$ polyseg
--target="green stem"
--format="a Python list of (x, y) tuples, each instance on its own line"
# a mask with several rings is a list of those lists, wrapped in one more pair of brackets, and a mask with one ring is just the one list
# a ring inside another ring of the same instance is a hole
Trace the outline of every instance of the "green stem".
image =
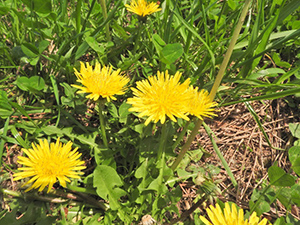
[(99, 115), (100, 125), (102, 137), (103, 143), (105, 147), (108, 147), (107, 136), (106, 137), (105, 124), (103, 115), (103, 111), (105, 102), (104, 100), (99, 100), (98, 103)]
[[(106, 21), (108, 16), (107, 15), (106, 1), (104, 0), (100, 0), (100, 3), (102, 8), (104, 21)], [(111, 38), (109, 28), (109, 23), (107, 22), (105, 26), (106, 34), (107, 41), (111, 41)]]
[(213, 101), (225, 72), (225, 70), (227, 66), (233, 51), (233, 50), (238, 38), (243, 24), (248, 11), (249, 5), (250, 7), (251, 0), (246, 0), (241, 14), (238, 22), (233, 33), (228, 49), (224, 57), (223, 61), (221, 65), (215, 81), (210, 93), (210, 100)]
[(233, 183), (234, 187), (237, 187), (237, 181), (235, 179), (231, 170), (223, 156), (218, 147), (214, 139), (213, 140), (212, 132), (208, 125), (205, 123), (203, 123), (203, 125), (205, 129), (207, 134), (208, 134), (213, 145), (213, 147), (215, 151), (222, 163), (226, 171), (231, 179), (232, 183)]
[(160, 139), (159, 147), (157, 155), (158, 162), (160, 160), (165, 150), (165, 146), (167, 137), (167, 131), (166, 126), (167, 126), (165, 122), (164, 124), (162, 124), (161, 138)]
[(197, 120), (195, 126), (190, 135), (188, 138), (188, 139), (182, 148), (176, 159), (172, 165), (171, 164), (171, 169), (174, 171), (177, 167), (184, 157), (185, 154), (188, 150), (192, 142), (198, 133), (199, 130), (203, 122), (203, 120)]
[(175, 149), (178, 145), (183, 139), (183, 138), (186, 134), (186, 133), (191, 121), (187, 121), (183, 129), (176, 140), (172, 147), (173, 151), (175, 150)]
[(81, 187), (74, 186), (67, 183), (67, 187), (66, 185), (67, 189), (68, 189), (72, 191), (78, 192), (82, 193), (95, 195), (98, 196), (97, 192), (95, 192), (97, 191), (93, 189), (89, 189)]

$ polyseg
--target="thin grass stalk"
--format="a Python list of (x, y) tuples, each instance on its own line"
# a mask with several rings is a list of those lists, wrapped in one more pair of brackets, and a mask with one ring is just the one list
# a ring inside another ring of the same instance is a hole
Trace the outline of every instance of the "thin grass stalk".
[[(106, 1), (104, 0), (100, 0), (100, 2), (102, 9), (104, 21), (106, 21), (108, 16), (107, 17), (107, 12)], [(105, 28), (107, 41), (111, 41), (111, 38), (109, 29), (109, 25), (108, 21), (105, 25)]]
[(183, 129), (180, 133), (174, 144), (172, 146), (173, 152), (178, 145), (179, 145), (180, 141), (182, 141), (184, 136), (185, 136), (187, 131), (188, 127), (189, 126), (191, 121), (190, 121), (186, 122), (186, 123)]
[(103, 112), (105, 101), (101, 99), (101, 100), (98, 101), (98, 109), (100, 110), (98, 110), (100, 125), (100, 129), (102, 136), (103, 143), (105, 147), (108, 147), (107, 136), (106, 137), (105, 124), (103, 114)]
[[(4, 145), (6, 141), (5, 141), (3, 137), (0, 141), (0, 166), (2, 166), (2, 159), (4, 147)], [(9, 116), (6, 120), (6, 121), (4, 125), (3, 134), (1, 134), (5, 137), (7, 135), (8, 127), (10, 118)]]
[[(238, 22), (235, 29), (231, 40), (223, 61), (221, 65), (215, 81), (209, 96), (211, 101), (213, 101), (217, 92), (218, 88), (220, 84), (231, 56), (235, 45), (246, 16), (249, 7), (251, 2), (251, 0), (246, 0), (241, 14)], [(187, 141), (182, 148), (181, 152), (178, 155), (176, 159), (172, 165), (171, 166), (171, 170), (175, 170), (184, 157), (185, 154), (188, 150), (191, 144), (198, 132), (203, 122), (203, 120), (198, 119), (192, 132)]]
[(211, 101), (215, 100), (214, 99), (221, 82), (225, 72), (225, 70), (228, 64), (233, 51), (235, 45), (239, 36), (241, 29), (247, 14), (249, 6), (250, 6), (251, 0), (246, 0), (242, 11), (238, 22), (233, 33), (228, 49), (224, 57), (223, 61), (221, 65), (215, 81), (212, 88), (209, 96)]
[(165, 122), (163, 125), (162, 123), (162, 127), (160, 140), (159, 147), (157, 155), (158, 162), (160, 160), (165, 150), (165, 146), (167, 137), (166, 125), (167, 126)]
[(188, 150), (191, 144), (195, 137), (198, 133), (198, 131), (200, 128), (203, 122), (203, 120), (199, 120), (199, 118), (196, 122), (195, 126), (190, 135), (188, 139), (182, 148), (176, 159), (172, 165), (171, 164), (171, 169), (174, 171), (182, 160), (185, 154)]
[(234, 177), (232, 172), (225, 159), (219, 149), (214, 139), (213, 140), (212, 132), (208, 125), (207, 124), (203, 122), (203, 125), (206, 131), (206, 132), (209, 136), (212, 143), (214, 149), (217, 155), (221, 161), (224, 167), (232, 182), (235, 188), (236, 186), (237, 188), (237, 182)]
[(89, 11), (82, 25), (82, 29), (80, 30), (84, 31), (88, 20), (91, 14), (93, 9), (96, 2), (96, 0), (93, 0), (90, 7)]
[[(82, 0), (78, 0), (76, 4), (76, 31), (78, 35), (81, 31), (81, 12)], [(77, 41), (79, 41), (78, 38)]]

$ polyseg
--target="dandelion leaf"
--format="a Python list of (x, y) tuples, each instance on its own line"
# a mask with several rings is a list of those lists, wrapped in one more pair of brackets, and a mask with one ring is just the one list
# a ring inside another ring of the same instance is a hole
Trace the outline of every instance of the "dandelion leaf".
[(95, 168), (94, 172), (94, 176), (93, 183), (94, 181), (94, 186), (96, 189), (97, 194), (102, 198), (109, 201), (110, 206), (112, 210), (116, 210), (121, 206), (119, 201), (120, 197), (126, 195), (126, 192), (122, 189), (119, 187), (123, 185), (123, 183), (121, 179), (117, 173), (116, 170), (109, 166), (103, 165), (99, 165)]

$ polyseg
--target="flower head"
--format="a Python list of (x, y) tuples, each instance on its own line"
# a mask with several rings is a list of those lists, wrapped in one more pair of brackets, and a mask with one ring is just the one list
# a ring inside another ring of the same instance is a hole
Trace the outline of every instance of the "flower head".
[(205, 218), (201, 215), (200, 218), (205, 224), (206, 225), (266, 225), (267, 223), (268, 222), (266, 218), (265, 218), (259, 222), (259, 217), (257, 217), (255, 212), (251, 215), (249, 221), (248, 220), (248, 219), (244, 220), (244, 214), (243, 209), (240, 209), (237, 213), (237, 209), (235, 204), (232, 204), (232, 205), (231, 209), (228, 202), (226, 202), (225, 205), (224, 214), (222, 211), (219, 205), (217, 204), (216, 203), (216, 207), (211, 206), (209, 207), (211, 208), (206, 210), (211, 222), (210, 222)]
[(48, 185), (48, 193), (56, 181), (58, 180), (63, 187), (66, 187), (66, 182), (70, 182), (70, 178), (81, 178), (78, 176), (83, 174), (83, 172), (76, 172), (76, 170), (81, 170), (87, 168), (83, 166), (84, 162), (79, 160), (81, 153), (77, 152), (77, 147), (73, 150), (71, 149), (72, 143), (71, 141), (63, 145), (59, 141), (59, 137), (56, 143), (49, 144), (47, 140), (40, 140), (38, 145), (32, 144), (32, 149), (22, 149), (27, 156), (28, 157), (19, 156), (17, 162), (25, 166), (18, 169), (22, 171), (14, 174), (14, 180), (19, 180), (29, 177), (32, 178), (23, 185), (24, 186), (32, 182), (32, 186), (26, 189), (26, 192), (34, 188), (39, 188), (39, 191), (41, 191)]
[(188, 108), (187, 104), (193, 96), (191, 91), (187, 91), (191, 80), (187, 79), (184, 83), (179, 83), (180, 78), (182, 74), (178, 72), (173, 76), (169, 76), (168, 71), (164, 72), (158, 72), (156, 76), (151, 76), (146, 80), (136, 82), (137, 86), (136, 88), (131, 88), (135, 97), (127, 99), (127, 102), (133, 106), (129, 110), (129, 111), (141, 113), (137, 116), (141, 117), (148, 116), (147, 120), (145, 121), (145, 125), (149, 125), (150, 121), (154, 121), (155, 123), (159, 121), (163, 124), (165, 121), (167, 116), (172, 120), (176, 122), (176, 117), (185, 119), (186, 120), (190, 120), (187, 116)]
[(203, 89), (200, 91), (198, 91), (198, 87), (195, 88), (191, 87), (190, 86), (190, 90), (193, 94), (193, 96), (194, 96), (188, 104), (189, 106), (189, 114), (197, 117), (202, 120), (203, 120), (203, 117), (210, 117), (215, 116), (217, 115), (213, 113), (214, 109), (213, 107), (217, 106), (217, 103), (215, 102), (211, 102), (210, 100), (208, 91), (207, 91)]
[(117, 99), (113, 95), (121, 95), (125, 93), (126, 88), (125, 86), (129, 83), (129, 78), (120, 75), (120, 68), (116, 71), (112, 71), (112, 66), (108, 67), (104, 66), (101, 68), (100, 64), (96, 62), (95, 69), (86, 62), (86, 66), (81, 61), (81, 68), (79, 73), (75, 68), (75, 74), (78, 79), (77, 81), (81, 83), (84, 87), (77, 85), (71, 85), (82, 90), (78, 93), (91, 93), (85, 97), (98, 101), (99, 97), (106, 98), (108, 102), (112, 99), (113, 100)]
[(130, 4), (131, 5), (125, 4), (125, 6), (128, 11), (132, 12), (142, 17), (144, 17), (151, 14), (161, 10), (162, 9), (158, 8), (159, 6), (159, 5), (153, 2), (148, 3), (146, 0), (132, 0)]

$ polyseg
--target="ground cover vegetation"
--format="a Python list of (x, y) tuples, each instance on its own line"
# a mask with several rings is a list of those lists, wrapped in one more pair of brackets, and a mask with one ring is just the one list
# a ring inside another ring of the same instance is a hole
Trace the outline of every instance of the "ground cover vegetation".
[(300, 127), (299, 123), (300, 65), (300, 0), (227, 1), (203, 0), (163, 0), (159, 2), (140, 0), (88, 0), (84, 1), (30, 0), (7, 0), (0, 2), (0, 129), (1, 201), (0, 224), (205, 224), (244, 224), (257, 225), (274, 224), (279, 225), (299, 223), (300, 191)]

